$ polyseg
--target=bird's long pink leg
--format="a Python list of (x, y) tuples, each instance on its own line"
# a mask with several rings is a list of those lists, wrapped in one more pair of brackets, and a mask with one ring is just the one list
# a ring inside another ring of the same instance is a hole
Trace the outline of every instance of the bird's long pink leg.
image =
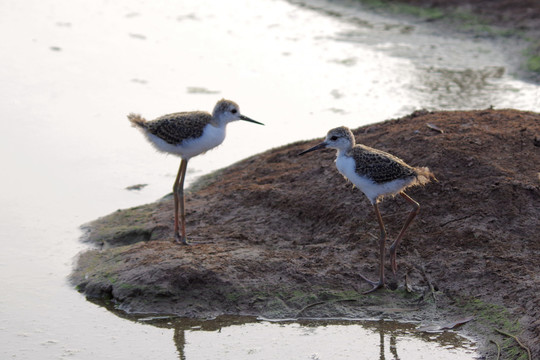
[[(177, 176), (175, 182), (173, 186), (174, 200), (174, 204), (175, 216), (174, 223), (175, 241), (180, 244), (187, 245), (185, 219), (185, 210), (184, 193), (183, 189), (187, 166), (188, 160), (182, 159)], [(182, 229), (181, 230), (181, 236), (179, 230), (179, 206), (180, 208)]]
[(363, 293), (367, 294), (385, 286), (384, 267), (385, 246), (386, 242), (386, 233), (384, 225), (378, 206), (377, 201), (373, 205), (377, 219), (380, 229), (380, 236), (379, 243), (380, 249), (379, 280), (378, 282), (372, 281), (368, 279), (362, 275), (360, 275), (362, 278), (373, 286), (373, 288)]
[(392, 270), (395, 276), (397, 270), (396, 257), (396, 251), (399, 244), (404, 235), (405, 232), (409, 226), (412, 221), (418, 213), (421, 206), (414, 200), (406, 194), (404, 192), (400, 192), (400, 195), (406, 200), (413, 205), (413, 209), (410, 213), (404, 225), (395, 241), (391, 244), (390, 249), (390, 258)]

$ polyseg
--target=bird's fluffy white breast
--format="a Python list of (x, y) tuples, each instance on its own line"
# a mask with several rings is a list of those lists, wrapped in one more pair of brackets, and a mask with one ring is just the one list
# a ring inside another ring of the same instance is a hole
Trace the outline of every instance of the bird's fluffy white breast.
[(176, 145), (170, 144), (158, 137), (150, 133), (146, 132), (145, 134), (151, 142), (159, 151), (176, 154), (187, 160), (193, 157), (203, 153), (221, 144), (224, 140), (226, 131), (225, 132), (225, 127), (216, 127), (208, 123), (204, 128), (202, 137), (183, 141), (181, 145)]
[(350, 181), (365, 194), (372, 204), (375, 203), (379, 196), (392, 194), (395, 195), (410, 183), (413, 182), (414, 178), (408, 179), (400, 179), (384, 183), (377, 183), (365, 177), (361, 176), (356, 173), (356, 165), (354, 159), (340, 152), (336, 159), (336, 166), (339, 172)]

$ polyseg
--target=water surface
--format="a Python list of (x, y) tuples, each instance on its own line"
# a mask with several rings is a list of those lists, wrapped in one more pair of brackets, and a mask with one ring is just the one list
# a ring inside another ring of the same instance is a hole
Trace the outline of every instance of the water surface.
[(205, 321), (182, 318), (127, 316), (134, 321), (148, 323), (158, 327), (175, 329), (173, 337), (180, 359), (271, 359), (381, 359), (474, 359), (476, 346), (474, 342), (453, 332), (425, 333), (416, 330), (417, 325), (381, 320), (376, 321), (343, 319), (311, 319), (272, 321), (250, 317), (224, 316)]

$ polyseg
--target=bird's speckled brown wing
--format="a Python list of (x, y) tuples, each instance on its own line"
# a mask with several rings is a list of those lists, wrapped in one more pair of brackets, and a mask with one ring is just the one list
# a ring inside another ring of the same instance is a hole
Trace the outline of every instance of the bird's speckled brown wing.
[(356, 173), (362, 176), (367, 177), (377, 183), (383, 183), (398, 179), (404, 179), (416, 176), (416, 173), (413, 168), (400, 159), (388, 153), (362, 145), (355, 145), (346, 155), (353, 157), (356, 163)]
[(146, 129), (152, 134), (162, 139), (170, 144), (176, 145), (181, 144), (184, 140), (196, 138), (202, 136), (204, 128), (212, 119), (211, 114), (201, 111), (195, 111), (193, 112), (183, 112), (168, 114), (146, 123)]

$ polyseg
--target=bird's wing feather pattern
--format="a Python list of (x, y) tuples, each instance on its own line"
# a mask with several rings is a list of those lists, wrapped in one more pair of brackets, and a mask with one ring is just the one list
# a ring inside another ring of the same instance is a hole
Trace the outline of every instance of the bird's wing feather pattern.
[(377, 183), (383, 183), (398, 179), (402, 179), (414, 176), (416, 176), (415, 169), (404, 162), (404, 161), (388, 153), (362, 145), (357, 145), (350, 150), (347, 155), (352, 156), (356, 162), (356, 173), (369, 178)]
[(184, 140), (196, 138), (202, 136), (204, 128), (212, 119), (212, 116), (208, 113), (200, 111), (202, 112), (182, 112), (165, 115), (147, 123), (147, 128), (149, 132), (170, 144), (176, 145), (181, 144)]

